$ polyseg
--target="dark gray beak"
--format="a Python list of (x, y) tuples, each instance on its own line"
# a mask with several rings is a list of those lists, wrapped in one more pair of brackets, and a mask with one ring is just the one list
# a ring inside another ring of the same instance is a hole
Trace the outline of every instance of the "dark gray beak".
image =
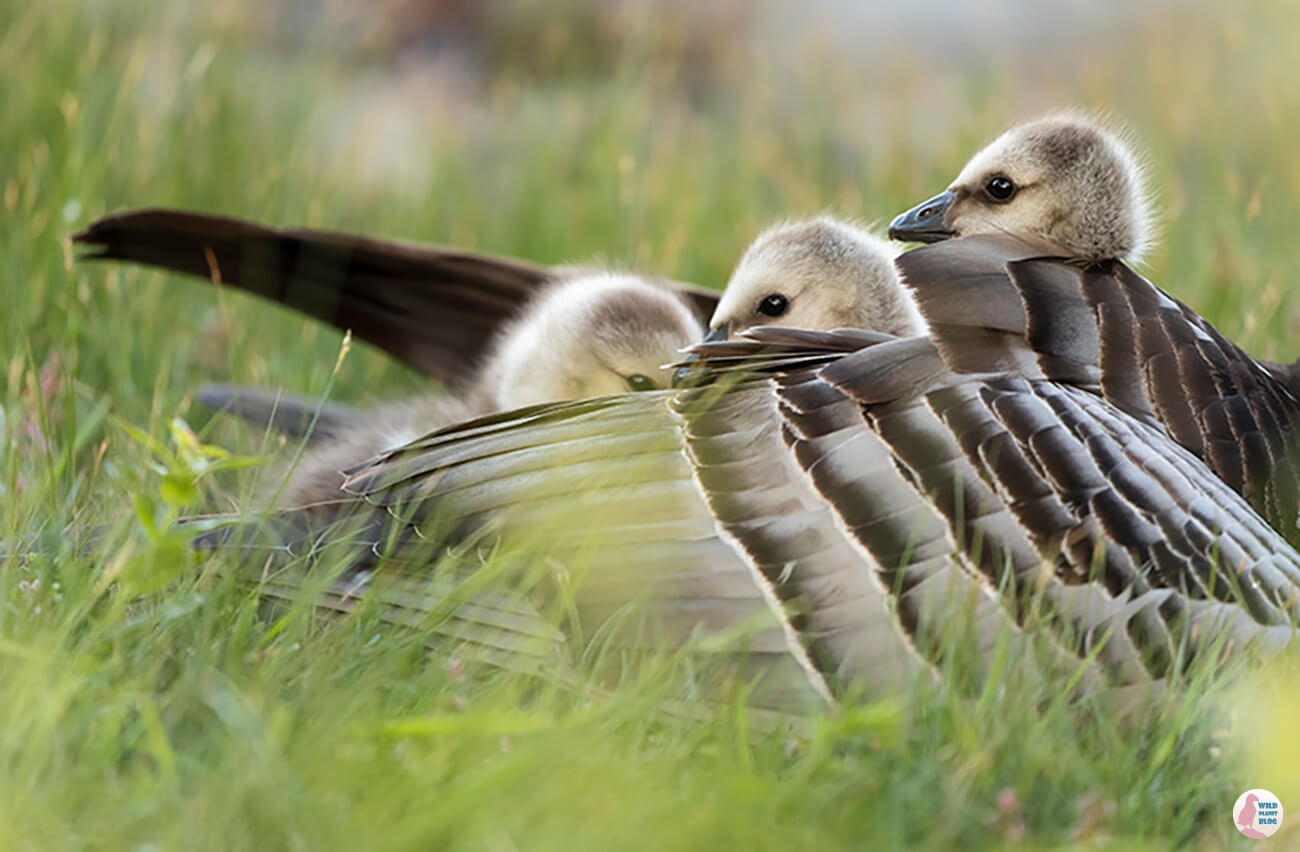
[(955, 199), (955, 193), (946, 191), (899, 215), (891, 222), (888, 233), (890, 238), (907, 242), (933, 243), (955, 236), (956, 232), (944, 223), (944, 217)]
[[(698, 354), (692, 353), (686, 358), (684, 364), (673, 373), (672, 387), (679, 387), (689, 384), (690, 377), (694, 371), (694, 362), (699, 360)], [(715, 343), (727, 340), (730, 335), (730, 328), (729, 323), (724, 323), (711, 329), (703, 339), (701, 343)]]
[(730, 336), (730, 323), (723, 323), (716, 327), (711, 329), (702, 340), (703, 343), (715, 343), (727, 340)]

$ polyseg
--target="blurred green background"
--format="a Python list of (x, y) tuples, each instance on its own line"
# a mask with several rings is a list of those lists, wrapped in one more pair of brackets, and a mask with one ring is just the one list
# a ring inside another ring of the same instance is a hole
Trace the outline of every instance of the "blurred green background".
[[(1145, 152), (1161, 210), (1162, 238), (1143, 271), (1258, 355), (1292, 359), (1300, 313), (1290, 282), (1300, 268), (1300, 87), (1295, 84), (1300, 14), (1292, 0), (1089, 2), (752, 3), (400, 0), (260, 3), (0, 1), (0, 538), (11, 539), (73, 521), (132, 523), (132, 500), (160, 493), (154, 456), (121, 422), (166, 440), (171, 418), (206, 421), (189, 399), (201, 382), (232, 381), (320, 392), (331, 382), (341, 336), (237, 294), (134, 269), (76, 264), (67, 237), (96, 216), (132, 206), (167, 205), (505, 253), (548, 263), (594, 258), (720, 287), (748, 241), (773, 220), (827, 211), (878, 223), (942, 189), (974, 150), (1017, 119), (1072, 105), (1109, 115)], [(546, 694), (489, 673), (474, 677), (363, 620), (328, 629), (301, 607), (275, 622), (245, 592), (211, 577), (176, 579), (163, 593), (133, 600), (109, 582), (134, 559), (176, 554), (126, 526), (103, 556), (6, 565), (0, 607), (0, 843), (12, 848), (722, 848), (998, 847), (1106, 840), (1122, 846), (1218, 848), (1235, 839), (1227, 812), (1240, 789), (1277, 784), (1244, 771), (1252, 748), (1212, 696), (1159, 708), (1124, 731), (1086, 707), (1040, 712), (1051, 693), (1017, 694), (994, 683), (974, 699), (937, 688), (826, 720), (809, 737), (749, 738), (730, 715), (709, 724), (654, 723), (640, 692), (606, 703)], [(335, 398), (371, 402), (420, 388), (421, 380), (358, 344), (348, 353), (333, 389)], [(205, 480), (190, 506), (228, 506), (237, 486)], [(392, 735), (393, 719), (446, 713), (414, 735)], [(265, 438), (227, 428), (219, 441), (255, 453)]]

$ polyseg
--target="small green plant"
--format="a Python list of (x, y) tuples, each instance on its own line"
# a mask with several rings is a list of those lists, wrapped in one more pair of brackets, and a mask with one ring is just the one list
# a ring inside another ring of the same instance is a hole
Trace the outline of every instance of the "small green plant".
[(264, 460), (255, 457), (241, 456), (219, 447), (202, 443), (184, 420), (176, 416), (168, 425), (170, 446), (132, 425), (119, 420), (118, 425), (129, 437), (148, 449), (153, 458), (152, 468), (159, 478), (156, 492), (137, 491), (132, 497), (138, 527), (144, 537), (143, 546), (130, 550), (127, 557), (114, 560), (104, 575), (103, 582), (120, 582), (128, 596), (153, 594), (193, 569), (196, 559), (191, 543), (195, 535), (206, 530), (202, 523), (177, 524), (183, 516), (194, 515), (205, 494), (203, 486), (206, 479), (220, 472), (246, 469), (260, 465)]
[[(1222, 849), (1237, 841), (1229, 809), (1243, 789), (1270, 785), (1292, 811), (1296, 785), (1268, 780), (1300, 760), (1290, 732), (1266, 741), (1251, 732), (1286, 728), (1298, 699), (1294, 673), (1226, 692), (1219, 673), (1189, 676), (1124, 720), (1102, 703), (1064, 695), (1065, 683), (1019, 676), (1008, 662), (979, 684), (927, 678), (894, 696), (861, 695), (801, 730), (766, 730), (739, 707), (711, 708), (691, 699), (666, 665), (602, 690), (488, 667), (446, 633), (447, 611), (401, 628), (377, 604), (328, 619), (304, 596), (273, 606), (259, 592), (263, 551), (192, 554), (187, 514), (247, 507), (253, 464), (277, 443), (256, 429), (204, 425), (190, 401), (197, 386), (216, 381), (286, 388), (362, 405), (427, 389), (428, 383), (361, 344), (339, 365), (342, 334), (237, 292), (142, 270), (78, 261), (68, 238), (92, 217), (129, 207), (164, 205), (460, 246), (558, 264), (604, 257), (610, 264), (720, 286), (750, 239), (772, 221), (830, 210), (881, 222), (944, 187), (972, 151), (1010, 122), (1054, 105), (1102, 108), (1130, 126), (1149, 155), (1166, 231), (1144, 272), (1258, 356), (1296, 358), (1300, 201), (1300, 87), (1295, 85), (1296, 7), (1293, 0), (1134, 5), (1110, 28), (1022, 43), (1009, 30), (969, 46), (937, 19), (877, 56), (830, 18), (819, 34), (851, 45), (851, 64), (782, 28), (773, 51), (725, 41), (749, 28), (721, 23), (702, 40), (675, 41), (678, 21), (664, 14), (638, 49), (635, 19), (603, 23), (604, 11), (566, 20), (545, 3), (484, 40), (488, 70), (476, 81), (473, 57), (445, 89), (418, 63), (424, 42), (349, 54), (345, 30), (299, 39), (303, 3), (0, 3), (0, 537), (8, 544), (72, 527), (107, 529), (91, 548), (70, 542), (43, 555), (7, 547), (0, 572), (0, 848), (135, 849), (764, 850), (1052, 848), (1074, 843), (1132, 849)], [(1232, 706), (1258, 700), (1261, 715), (1232, 722)], [(962, 46), (935, 63), (934, 44)], [(323, 563), (321, 586), (340, 573)]]

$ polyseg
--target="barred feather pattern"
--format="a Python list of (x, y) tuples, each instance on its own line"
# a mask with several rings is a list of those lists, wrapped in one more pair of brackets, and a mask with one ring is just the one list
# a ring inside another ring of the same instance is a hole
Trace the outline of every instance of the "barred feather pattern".
[(950, 241), (902, 256), (898, 266), (913, 289), (949, 367), (962, 372), (1010, 368), (1029, 378), (1064, 383), (1096, 391), (1113, 408), (1162, 430), (1168, 438), (1200, 458), (1223, 483), (1244, 496), (1255, 510), (1294, 545), (1300, 543), (1300, 387), (1292, 369), (1252, 358), (1189, 308), (1116, 260), (1085, 267), (1050, 257), (1053, 249), (1004, 235)]
[[(1254, 362), (1191, 312), (1118, 263), (1085, 269), (1044, 257), (1042, 248), (1004, 237), (978, 237), (918, 249), (900, 261), (931, 328), (932, 337), (899, 339), (871, 333), (756, 329), (745, 340), (697, 346), (693, 388), (534, 407), (447, 428), (350, 470), (346, 488), (359, 508), (413, 538), (442, 543), (491, 540), (496, 558), (512, 552), (541, 571), (527, 603), (538, 613), (563, 600), (565, 640), (573, 647), (597, 639), (628, 654), (693, 643), (743, 674), (755, 705), (784, 711), (824, 703), (846, 687), (878, 695), (912, 678), (932, 676), (960, 651), (986, 670), (1007, 641), (1045, 650), (1042, 675), (1058, 664), (1084, 685), (1158, 686), (1192, 660), (1252, 645), (1275, 651), (1291, 643), (1300, 613), (1300, 556), (1280, 529), (1287, 506), (1293, 397), (1269, 367)], [(524, 622), (495, 619), (491, 630), (513, 632)], [(499, 650), (512, 643), (481, 636)]]

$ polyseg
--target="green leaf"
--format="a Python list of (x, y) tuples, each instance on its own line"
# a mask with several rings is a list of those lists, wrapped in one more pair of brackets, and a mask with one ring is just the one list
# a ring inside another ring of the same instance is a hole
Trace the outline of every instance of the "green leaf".
[(121, 582), (128, 596), (135, 597), (156, 593), (187, 572), (193, 564), (194, 555), (187, 537), (175, 535), (163, 535), (152, 541), (150, 545), (128, 558), (121, 574)]
[(168, 467), (174, 467), (180, 460), (160, 442), (139, 428), (118, 417), (114, 417), (114, 422), (133, 440), (149, 449), (151, 453), (163, 460)]
[(173, 472), (163, 477), (160, 487), (160, 494), (164, 502), (175, 507), (183, 507), (192, 505), (200, 500), (201, 494), (194, 476), (179, 472)]
[(558, 727), (557, 721), (550, 714), (498, 711), (489, 713), (464, 713), (442, 714), (414, 717), (393, 720), (380, 726), (379, 733), (392, 736), (431, 736), (470, 735), (494, 737), (549, 730)]

